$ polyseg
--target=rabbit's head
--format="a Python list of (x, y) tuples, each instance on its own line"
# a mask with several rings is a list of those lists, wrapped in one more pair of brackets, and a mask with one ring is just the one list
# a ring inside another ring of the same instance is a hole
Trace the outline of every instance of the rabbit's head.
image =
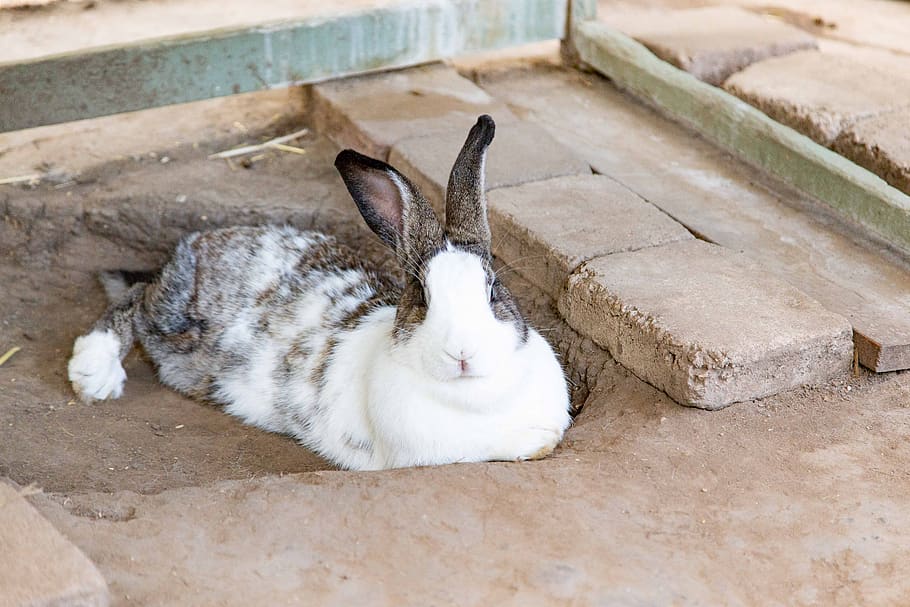
[(498, 279), (492, 268), (491, 238), (484, 187), (484, 168), (487, 149), (494, 136), (495, 124), (491, 116), (483, 115), (473, 127), (451, 171), (446, 194), (445, 226), (441, 225), (428, 202), (406, 177), (387, 164), (350, 150), (341, 151), (334, 163), (367, 224), (394, 251), (407, 279), (397, 309), (393, 339), (397, 347), (406, 350), (411, 362), (436, 379), (441, 381), (491, 377), (510, 367), (514, 352), (527, 341), (529, 329), (510, 293)]

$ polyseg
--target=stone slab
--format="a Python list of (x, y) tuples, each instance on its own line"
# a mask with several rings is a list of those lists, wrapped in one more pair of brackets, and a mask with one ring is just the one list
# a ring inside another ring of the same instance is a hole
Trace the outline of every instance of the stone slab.
[[(910, 198), (853, 162), (774, 121), (747, 104), (660, 61), (640, 45), (615, 31), (590, 31), (587, 40), (596, 47), (584, 47), (587, 56), (611, 76), (612, 83), (598, 77), (546, 70), (481, 79), (482, 85), (526, 118), (546, 128), (555, 138), (584, 157), (598, 173), (610, 175), (675, 218), (699, 236), (745, 253), (853, 323), (861, 365), (882, 372), (881, 360), (910, 365), (907, 347), (910, 343), (910, 260), (837, 215), (842, 213), (905, 252), (910, 252)], [(613, 85), (629, 89), (695, 127), (709, 141), (631, 101)], [(784, 181), (775, 180), (730, 156), (723, 147)], [(871, 347), (867, 349), (858, 347), (864, 339)]]
[(835, 150), (878, 175), (891, 185), (910, 195), (910, 107), (854, 123), (846, 128), (835, 141), (833, 146)]
[(106, 607), (109, 603), (107, 585), (100, 573), (83, 553), (66, 539), (25, 500), (16, 489), (0, 481), (0, 575), (0, 606), (56, 607), (61, 606), (84, 607)]
[[(591, 174), (590, 166), (572, 151), (559, 143), (541, 127), (527, 122), (497, 124), (495, 138), (488, 151), (486, 166), (486, 189), (490, 190), (563, 176)], [(389, 163), (405, 174), (423, 193), (439, 212), (444, 208), (445, 191), (450, 171), (466, 138), (468, 129), (458, 129), (438, 133), (434, 135), (403, 140), (394, 146), (389, 156)]]
[(910, 107), (910, 74), (901, 75), (866, 62), (857, 61), (842, 54), (805, 51), (756, 63), (730, 78), (723, 84), (726, 90), (761, 110), (772, 118), (797, 130), (823, 145), (830, 146), (845, 128), (854, 122), (905, 107)]
[(799, 28), (733, 6), (715, 6), (677, 10), (621, 12), (612, 17), (607, 11), (602, 20), (642, 43), (660, 58), (710, 84), (720, 85), (732, 74), (757, 61), (798, 51), (817, 48), (815, 39)]
[(819, 303), (756, 266), (744, 257), (718, 246), (695, 240), (597, 258), (585, 264), (570, 277), (568, 289), (558, 304), (569, 325), (610, 351), (615, 359), (641, 378), (660, 389), (683, 405), (715, 410), (737, 402), (760, 398), (800, 386), (824, 383), (850, 369), (853, 353), (852, 330), (846, 319), (823, 308)]
[(683, 226), (615, 180), (601, 175), (580, 175), (553, 179), (493, 190), (487, 195), (495, 256), (557, 300), (565, 288), (568, 277), (582, 262), (607, 254), (629, 251), (694, 238)]
[(403, 70), (332, 81), (311, 86), (308, 90), (308, 108), (317, 129), (343, 148), (352, 148), (371, 156), (386, 160), (392, 146), (404, 139), (429, 135), (442, 131), (463, 129), (466, 134), (481, 113), (493, 115), (499, 125), (518, 120), (505, 105), (495, 100), (469, 80), (461, 76), (451, 67), (439, 63)]

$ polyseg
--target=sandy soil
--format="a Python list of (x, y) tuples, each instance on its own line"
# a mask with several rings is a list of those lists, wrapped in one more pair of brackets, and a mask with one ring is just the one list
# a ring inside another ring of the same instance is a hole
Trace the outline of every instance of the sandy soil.
[[(822, 388), (800, 390), (712, 413), (680, 407), (556, 323), (547, 301), (516, 281), (523, 305), (563, 351), (586, 406), (555, 455), (538, 463), (465, 465), (371, 473), (334, 472), (287, 438), (265, 434), (158, 386), (141, 355), (129, 355), (127, 394), (120, 401), (90, 406), (74, 403), (63, 372), (72, 339), (93, 321), (105, 304), (91, 273), (105, 267), (152, 267), (181, 232), (207, 225), (283, 221), (329, 229), (364, 245), (364, 256), (382, 260), (331, 167), (332, 145), (315, 136), (302, 141), (307, 156), (273, 153), (247, 170), (205, 160), (206, 147), (148, 152), (86, 171), (74, 184), (0, 188), (0, 310), (0, 351), (17, 344), (24, 349), (0, 368), (0, 474), (20, 484), (35, 482), (46, 491), (31, 501), (95, 561), (109, 582), (115, 605), (139, 604), (616, 605), (900, 605), (910, 593), (905, 567), (910, 555), (910, 373), (848, 376)], [(153, 134), (158, 114), (149, 114), (146, 130)], [(229, 118), (214, 112), (212, 122)]]

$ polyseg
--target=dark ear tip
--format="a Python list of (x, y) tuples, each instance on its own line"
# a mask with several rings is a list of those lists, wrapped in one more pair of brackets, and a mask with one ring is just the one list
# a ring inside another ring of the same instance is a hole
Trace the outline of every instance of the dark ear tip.
[(376, 170), (384, 172), (392, 170), (392, 167), (382, 161), (360, 153), (352, 149), (344, 149), (336, 157), (334, 164), (337, 170), (343, 173), (350, 169)]
[(345, 166), (348, 166), (356, 162), (362, 158), (362, 155), (351, 149), (343, 149), (336, 157), (334, 164), (335, 167), (340, 169)]
[(485, 114), (478, 117), (477, 121), (472, 130), (476, 131), (480, 137), (483, 145), (489, 145), (493, 139), (495, 132), (495, 123), (492, 117)]

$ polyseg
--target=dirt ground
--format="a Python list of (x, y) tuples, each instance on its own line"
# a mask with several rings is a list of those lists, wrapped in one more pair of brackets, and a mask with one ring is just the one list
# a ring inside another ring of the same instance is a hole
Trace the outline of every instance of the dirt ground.
[[(82, 171), (72, 182), (0, 189), (0, 351), (21, 345), (23, 349), (0, 368), (0, 477), (44, 488), (31, 502), (96, 563), (110, 584), (114, 605), (317, 604), (431, 605), (902, 605), (910, 595), (910, 508), (910, 373), (846, 376), (829, 386), (800, 390), (714, 412), (682, 408), (559, 324), (546, 300), (514, 279), (524, 309), (562, 350), (585, 407), (557, 453), (540, 463), (461, 465), (370, 473), (337, 472), (285, 437), (266, 434), (157, 385), (150, 367), (136, 351), (125, 361), (129, 380), (122, 400), (89, 406), (76, 402), (64, 378), (72, 340), (101, 314), (105, 300), (92, 274), (101, 268), (153, 268), (180, 234), (203, 226), (271, 221), (328, 229), (360, 244), (369, 259), (388, 260), (361, 223), (331, 164), (336, 148), (314, 134), (301, 141), (307, 155), (272, 153), (248, 169), (204, 158), (227, 141), (180, 147), (141, 141), (144, 151)], [(167, 113), (136, 115), (150, 134)], [(236, 139), (280, 134), (274, 125)], [(210, 123), (230, 123), (230, 115), (212, 112)], [(284, 133), (302, 125), (279, 121)]]

